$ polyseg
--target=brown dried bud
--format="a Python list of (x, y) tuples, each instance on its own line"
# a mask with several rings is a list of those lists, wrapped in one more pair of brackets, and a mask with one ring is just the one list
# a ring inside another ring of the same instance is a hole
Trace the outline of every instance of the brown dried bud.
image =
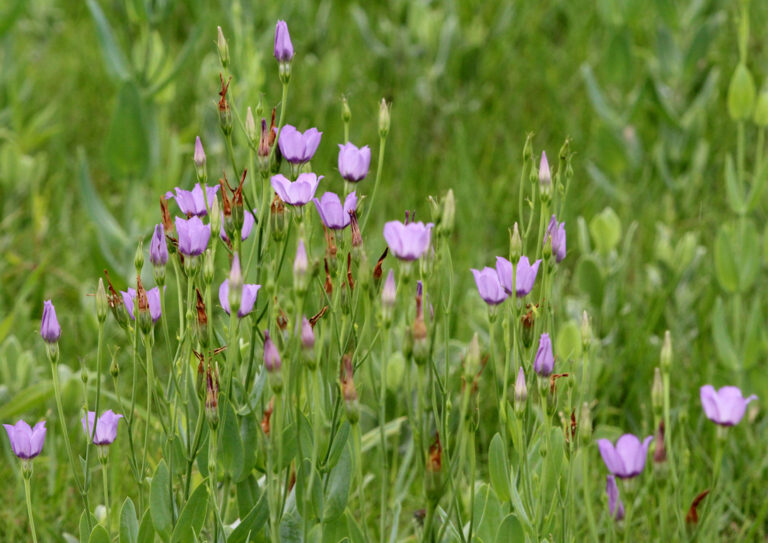
[(666, 462), (667, 458), (666, 450), (665, 445), (665, 432), (664, 423), (662, 419), (659, 424), (654, 442), (654, 450), (653, 459), (654, 463), (660, 464)]
[(333, 291), (333, 283), (332, 283), (327, 257), (324, 261), (324, 265), (326, 277), (324, 288), (325, 292), (330, 296)]
[(335, 259), (337, 252), (337, 247), (335, 243), (335, 236), (333, 232), (323, 225), (325, 239), (326, 239), (327, 250), (326, 253), (329, 258)]
[(171, 218), (168, 207), (167, 202), (164, 196), (161, 196), (160, 199), (161, 212), (162, 222), (166, 234), (175, 230), (175, 224)]
[(261, 426), (262, 430), (268, 438), (270, 434), (270, 421), (274, 408), (274, 395), (270, 400), (267, 407), (264, 412), (261, 422)]
[(328, 310), (328, 306), (326, 304), (318, 313), (309, 319), (309, 321), (310, 325), (314, 328), (317, 322), (325, 315)]
[(357, 248), (362, 246), (363, 242), (357, 218), (357, 214), (355, 210), (349, 212), (351, 221), (350, 222), (350, 227), (352, 242), (352, 247)]
[(350, 290), (350, 292), (354, 290), (355, 282), (352, 275), (351, 266), (351, 253), (348, 253), (347, 264), (347, 280)]
[(689, 510), (686, 515), (686, 523), (691, 524), (697, 524), (699, 519), (697, 508), (703, 500), (709, 493), (711, 489), (706, 489), (695, 497), (693, 501)]
[(381, 279), (383, 272), (382, 268), (382, 264), (384, 260), (388, 254), (388, 247), (386, 247), (380, 258), (379, 258), (375, 267), (374, 268), (372, 276), (373, 276), (374, 282), (378, 285)]

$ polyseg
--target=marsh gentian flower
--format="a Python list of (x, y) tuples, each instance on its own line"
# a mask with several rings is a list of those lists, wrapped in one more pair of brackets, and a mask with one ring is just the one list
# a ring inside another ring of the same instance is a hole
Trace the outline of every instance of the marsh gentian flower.
[[(244, 241), (248, 238), (255, 224), (255, 220), (254, 216), (251, 212), (244, 208), (243, 225), (241, 231), (241, 240)], [(222, 224), (220, 228), (220, 236), (223, 241), (227, 242), (229, 239), (224, 229), (224, 217), (222, 211), (221, 215), (222, 219)]]
[(747, 404), (752, 401), (757, 399), (757, 395), (751, 395), (745, 399), (740, 389), (734, 386), (725, 386), (717, 390), (711, 385), (705, 385), (700, 388), (700, 397), (703, 408), (706, 415), (709, 419), (718, 424), (724, 426), (733, 426), (739, 423), (745, 413)]
[(503, 302), (508, 297), (500, 282), (496, 270), (486, 266), (482, 271), (475, 269), (471, 269), (475, 280), (478, 291), (482, 299), (489, 305), (497, 305)]
[(176, 217), (175, 224), (178, 235), (178, 247), (180, 252), (186, 256), (197, 256), (203, 253), (207, 246), (210, 238), (211, 230), (210, 225), (204, 224), (198, 217), (194, 216), (187, 220)]
[(298, 176), (296, 181), (292, 182), (280, 173), (271, 177), (271, 185), (282, 201), (293, 206), (302, 206), (306, 204), (313, 198), (320, 180), (324, 178), (313, 173), (303, 173)]
[(45, 421), (38, 422), (32, 429), (24, 420), (20, 420), (14, 425), (4, 424), (4, 426), (9, 438), (13, 452), (19, 458), (23, 460), (29, 460), (39, 455), (43, 446), (46, 434)]
[(270, 373), (281, 370), (281, 360), (276, 346), (272, 340), (268, 331), (265, 331), (264, 348), (264, 352), (263, 356), (265, 368)]
[(350, 212), (356, 210), (357, 204), (357, 199), (356, 194), (353, 190), (345, 199), (343, 207), (339, 196), (331, 192), (324, 193), (321, 199), (312, 198), (318, 213), (323, 223), (328, 229), (339, 230), (343, 229), (350, 224)]
[(167, 242), (166, 242), (164, 228), (162, 224), (157, 224), (150, 242), (150, 260), (155, 267), (161, 267), (166, 265), (168, 258)]
[(294, 56), (294, 50), (288, 29), (287, 24), (284, 20), (278, 20), (276, 24), (274, 43), (274, 56), (279, 63), (290, 62)]
[(430, 243), (432, 223), (425, 224), (421, 222), (405, 224), (399, 221), (389, 221), (384, 225), (383, 234), (391, 252), (400, 260), (410, 261), (418, 259), (428, 250)]
[(205, 186), (205, 195), (200, 183), (196, 183), (194, 187), (191, 191), (184, 190), (177, 187), (175, 189), (175, 194), (170, 191), (166, 193), (165, 198), (168, 199), (175, 198), (180, 210), (189, 217), (194, 216), (207, 216), (206, 199), (207, 195), (208, 206), (212, 205), (217, 192), (220, 186)]
[(556, 257), (556, 262), (560, 262), (566, 257), (566, 239), (565, 222), (558, 223), (555, 215), (552, 215), (545, 234), (544, 244), (546, 247), (547, 239), (551, 238), (551, 246), (553, 255)]
[(553, 372), (554, 366), (554, 358), (551, 341), (548, 333), (542, 333), (540, 337), (539, 344), (534, 361), (534, 369), (540, 376), (547, 377)]
[[(249, 314), (253, 309), (261, 285), (255, 284), (243, 284), (240, 306), (237, 313), (238, 318), (242, 318)], [(219, 300), (222, 307), (228, 315), (230, 314), (229, 295), (229, 280), (225, 279), (221, 284), (219, 290)]]
[[(147, 299), (149, 306), (150, 315), (154, 324), (161, 316), (161, 304), (159, 287), (155, 287), (146, 291)], [(126, 291), (120, 291), (122, 296), (123, 302), (127, 312), (131, 319), (135, 321), (134, 310), (134, 302), (137, 297), (137, 290), (130, 288)]]
[(619, 490), (614, 476), (610, 474), (606, 476), (606, 492), (609, 504), (609, 512), (612, 518), (619, 520), (623, 519), (625, 514), (624, 506), (619, 496)]
[(93, 434), (93, 444), (99, 446), (111, 445), (115, 440), (117, 436), (118, 424), (123, 415), (119, 414), (115, 414), (112, 410), (107, 410), (100, 415), (95, 425), (95, 436), (94, 433), (94, 427), (95, 411), (88, 411), (86, 421), (86, 417), (81, 418), (82, 426), (89, 440)]
[(511, 296), (514, 292), (516, 296), (521, 298), (530, 293), (533, 287), (541, 260), (537, 260), (532, 266), (527, 257), (523, 255), (518, 262), (514, 279), (515, 289), (512, 288), (513, 274), (513, 266), (510, 261), (502, 257), (497, 257), (497, 261), (496, 268), (499, 280), (505, 291)]
[(57, 318), (55, 308), (51, 300), (46, 300), (44, 303), (44, 308), (41, 323), (40, 333), (45, 342), (52, 344), (58, 342), (62, 330)]
[(635, 477), (643, 471), (650, 442), (653, 440), (653, 436), (648, 436), (641, 442), (639, 438), (631, 434), (624, 434), (617, 441), (615, 446), (607, 439), (599, 439), (598, 444), (599, 450), (606, 466), (611, 473), (616, 476), (623, 479)]
[(283, 158), (291, 164), (302, 164), (311, 160), (317, 149), (321, 140), (322, 133), (313, 127), (307, 130), (303, 133), (299, 131), (292, 125), (286, 125), (279, 131), (278, 145)]
[(360, 148), (349, 142), (345, 144), (339, 144), (338, 166), (341, 176), (349, 182), (358, 182), (365, 178), (369, 171), (371, 155), (370, 148), (367, 146)]

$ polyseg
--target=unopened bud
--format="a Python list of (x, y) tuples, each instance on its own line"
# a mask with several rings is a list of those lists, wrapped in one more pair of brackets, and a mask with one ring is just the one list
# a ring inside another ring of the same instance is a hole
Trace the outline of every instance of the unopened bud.
[(346, 96), (342, 96), (342, 103), (341, 114), (342, 122), (346, 124), (350, 122), (352, 114)]
[(85, 384), (87, 384), (89, 378), (88, 377), (87, 369), (84, 364), (81, 369), (81, 381)]
[(203, 261), (202, 270), (202, 274), (203, 280), (206, 285), (210, 285), (213, 281), (214, 275), (214, 261), (213, 252), (210, 250), (206, 250), (202, 257)]
[(514, 408), (517, 413), (523, 413), (527, 399), (527, 389), (524, 370), (521, 365), (514, 387)]
[(236, 252), (233, 257), (232, 263), (228, 279), (228, 302), (231, 314), (238, 314), (241, 304), (244, 279), (243, 278), (238, 254)]
[(307, 254), (304, 240), (300, 238), (297, 245), (297, 249), (293, 267), (293, 278), (295, 290), (300, 293), (306, 292), (309, 274), (308, 273), (309, 267)]
[(385, 139), (389, 133), (390, 127), (390, 105), (388, 105), (386, 101), (383, 97), (380, 104), (379, 115), (379, 134), (380, 138)]
[(227, 41), (224, 36), (222, 30), (219, 25), (217, 28), (217, 47), (220, 61), (223, 68), (227, 69), (229, 65), (229, 59), (230, 61), (228, 45)]
[(250, 106), (248, 106), (246, 115), (245, 126), (245, 131), (251, 145), (255, 142), (258, 143), (257, 136), (258, 135), (257, 130), (255, 119), (252, 110)]
[(222, 214), (218, 198), (214, 197), (213, 202), (210, 202), (210, 224), (212, 233), (219, 233), (221, 229), (222, 223)]
[(114, 355), (111, 363), (110, 366), (110, 373), (113, 378), (117, 378), (119, 374), (119, 365), (115, 356)]
[(388, 324), (392, 322), (393, 315), (396, 302), (396, 290), (397, 292), (393, 269), (390, 269), (382, 289), (382, 313), (385, 324)]
[(199, 136), (197, 136), (195, 140), (193, 159), (194, 164), (198, 181), (205, 182), (207, 177), (206, 170), (206, 156)]
[(589, 347), (592, 341), (592, 331), (591, 320), (587, 312), (583, 310), (582, 314), (580, 326), (581, 336), (583, 349), (586, 351)]
[(545, 151), (542, 151), (540, 163), (538, 171), (539, 182), (541, 187), (542, 193), (547, 192), (551, 197), (551, 187), (552, 183), (551, 172), (550, 168)]
[(108, 303), (107, 294), (101, 277), (98, 282), (97, 290), (96, 295), (96, 310), (98, 321), (102, 323), (105, 321), (107, 314), (108, 307)]
[(518, 223), (516, 221), (510, 231), (509, 229), (509, 242), (510, 262), (514, 263), (518, 262), (522, 253), (522, 240), (519, 231)]
[(533, 156), (532, 143), (533, 133), (527, 133), (526, 139), (523, 150), (523, 161), (533, 160)]
[(290, 219), (286, 211), (284, 202), (276, 195), (270, 207), (270, 215), (271, 229), (273, 240), (277, 242), (281, 241), (285, 236), (289, 223)]
[(660, 355), (660, 365), (662, 373), (668, 374), (671, 368), (673, 352), (672, 347), (671, 335), (668, 329), (665, 333)]
[(137, 274), (140, 274), (143, 268), (144, 262), (143, 244), (143, 240), (140, 240), (135, 253), (134, 260), (134, 266)]
[(656, 367), (654, 371), (654, 377), (651, 392), (651, 398), (654, 415), (656, 419), (660, 418), (663, 410), (663, 386), (660, 368)]
[(307, 318), (303, 315), (301, 326), (301, 342), (302, 346), (305, 351), (311, 351), (314, 349), (315, 341), (315, 337), (312, 325)]
[(578, 426), (579, 426), (579, 439), (582, 444), (588, 443), (592, 434), (592, 424), (590, 408), (588, 403), (584, 402), (581, 409)]

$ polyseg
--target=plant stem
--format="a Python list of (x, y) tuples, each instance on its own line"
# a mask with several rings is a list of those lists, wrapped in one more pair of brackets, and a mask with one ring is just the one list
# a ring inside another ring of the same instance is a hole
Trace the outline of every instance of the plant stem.
[(367, 205), (366, 215), (361, 225), (361, 230), (364, 231), (371, 214), (375, 200), (377, 190), (380, 181), (383, 165), (384, 154), (386, 146), (386, 137), (380, 137), (380, 142), (376, 176), (373, 189), (370, 200)]
[(102, 462), (102, 475), (104, 495), (106, 512), (106, 520), (107, 530), (111, 537), (111, 523), (109, 490), (108, 477), (108, 463), (106, 459)]
[(24, 481), (26, 501), (33, 543), (37, 543), (37, 539), (34, 520), (33, 515), (31, 499), (31, 495), (30, 482), (28, 477), (24, 476)]

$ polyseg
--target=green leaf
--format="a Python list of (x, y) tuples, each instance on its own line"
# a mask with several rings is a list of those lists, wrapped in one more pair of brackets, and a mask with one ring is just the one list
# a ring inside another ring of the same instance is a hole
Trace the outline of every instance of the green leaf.
[(349, 494), (353, 464), (349, 446), (343, 448), (343, 450), (338, 463), (330, 473), (328, 479), (325, 503), (324, 518), (326, 520), (336, 519), (343, 513), (347, 505)]
[(109, 535), (105, 528), (101, 525), (97, 524), (93, 529), (88, 540), (88, 543), (111, 543), (110, 540)]
[(581, 355), (582, 343), (580, 327), (575, 321), (570, 320), (562, 326), (558, 332), (556, 342), (556, 349), (555, 353), (557, 357), (564, 361), (566, 361), (577, 358)]
[(598, 309), (601, 307), (604, 294), (604, 285), (603, 274), (598, 264), (594, 258), (590, 256), (586, 256), (581, 259), (578, 264), (574, 275), (575, 282), (580, 291), (588, 295), (593, 306)]
[(593, 217), (589, 225), (590, 234), (597, 250), (604, 255), (615, 249), (621, 239), (622, 229), (621, 221), (612, 208), (608, 207), (601, 212)]
[(130, 76), (130, 72), (128, 63), (122, 51), (118, 46), (112, 29), (104, 14), (96, 0), (86, 0), (87, 6), (95, 23), (98, 37), (107, 73), (114, 80), (127, 80)]
[(135, 507), (130, 497), (127, 497), (123, 503), (120, 515), (120, 527), (119, 529), (120, 543), (137, 543), (139, 527)]
[(756, 93), (756, 89), (754, 80), (749, 70), (745, 64), (741, 61), (738, 65), (730, 81), (727, 98), (729, 115), (735, 120), (746, 120), (751, 116), (753, 111)]
[(350, 430), (350, 426), (348, 422), (344, 421), (337, 432), (332, 443), (327, 464), (322, 467), (322, 471), (326, 473), (335, 467), (347, 443)]
[(506, 452), (500, 433), (496, 433), (492, 438), (489, 451), (489, 471), (491, 484), (497, 495), (502, 502), (508, 502), (510, 499), (510, 469)]
[(227, 543), (245, 543), (249, 540), (255, 540), (254, 536), (260, 532), (264, 526), (268, 518), (269, 510), (266, 492), (264, 492), (256, 504), (246, 516), (242, 519), (240, 523), (232, 532), (227, 540)]
[(243, 468), (244, 458), (243, 446), (240, 435), (240, 431), (238, 427), (238, 422), (234, 411), (230, 403), (227, 401), (223, 407), (223, 419), (220, 427), (218, 449), (219, 453), (218, 458), (225, 471), (235, 480), (239, 480)]
[(152, 521), (151, 514), (148, 509), (144, 514), (141, 521), (138, 533), (137, 543), (155, 543), (155, 532), (154, 527)]
[[(90, 534), (90, 530), (88, 526), (88, 520), (86, 516), (86, 512), (84, 510), (80, 517), (79, 524), (79, 538), (82, 543), (88, 543)], [(96, 522), (95, 518), (91, 514), (91, 521), (94, 525)]]
[(726, 157), (725, 166), (725, 170), (724, 174), (726, 186), (726, 194), (729, 205), (733, 212), (739, 215), (745, 213), (745, 204), (743, 192), (734, 165), (732, 156), (730, 154)]
[(721, 225), (716, 236), (714, 249), (715, 269), (717, 278), (723, 289), (729, 292), (744, 292), (750, 288), (756, 278), (760, 265), (760, 243), (759, 236), (753, 222), (747, 218), (738, 221)]
[(104, 155), (105, 161), (111, 175), (115, 177), (140, 177), (145, 173), (148, 166), (150, 153), (149, 144), (149, 136), (144, 118), (144, 106), (136, 85), (131, 81), (126, 81), (122, 86), (118, 94), (109, 129), (104, 145)]
[(314, 469), (309, 459), (305, 459), (302, 463), (296, 475), (295, 495), (296, 497), (296, 506), (302, 517), (313, 518), (320, 518), (323, 510), (323, 481), (316, 469)]
[(205, 521), (208, 505), (209, 495), (207, 479), (199, 484), (185, 505), (179, 517), (171, 538), (171, 543), (184, 543), (193, 541), (195, 537), (199, 534)]
[(165, 460), (161, 460), (156, 469), (151, 481), (150, 490), (150, 510), (154, 528), (158, 535), (166, 542), (170, 540), (172, 525), (172, 504), (171, 504), (169, 472)]
[(495, 494), (486, 483), (482, 483), (478, 488), (475, 494), (474, 507), (474, 517), (476, 524), (476, 537), (480, 540), (488, 542), (495, 541), (496, 533), (502, 521), (502, 513), (501, 506)]
[(517, 517), (513, 514), (509, 514), (504, 519), (499, 528), (495, 538), (496, 543), (525, 543), (525, 533), (521, 524)]

